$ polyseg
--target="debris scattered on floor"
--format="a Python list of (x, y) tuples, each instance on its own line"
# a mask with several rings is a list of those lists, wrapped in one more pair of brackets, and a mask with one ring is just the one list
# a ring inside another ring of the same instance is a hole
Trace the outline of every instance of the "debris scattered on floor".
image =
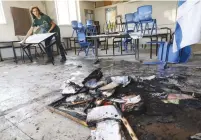
[[(136, 140), (139, 138), (140, 140), (153, 139), (186, 139), (190, 137), (194, 138), (192, 135), (201, 131), (201, 119), (199, 122), (197, 118), (201, 117), (201, 112), (197, 109), (201, 109), (201, 103), (199, 98), (197, 98), (192, 94), (183, 93), (181, 89), (182, 87), (180, 81), (186, 77), (171, 74), (165, 77), (158, 76), (154, 75), (150, 76), (116, 76), (104, 77), (100, 67), (91, 73), (82, 81), (82, 86), (69, 81), (64, 83), (63, 88), (63, 94), (66, 97), (60, 101), (63, 102), (54, 104), (55, 108), (68, 114), (67, 116), (71, 115), (75, 118), (74, 120), (89, 127), (97, 127), (91, 130), (91, 140), (107, 140), (116, 139), (114, 140), (129, 139)], [(162, 132), (167, 128), (167, 134)], [(193, 124), (186, 124), (186, 121), (190, 122)], [(192, 127), (196, 126), (196, 128)]]
[(99, 64), (100, 62), (100, 60), (98, 59), (93, 63), (95, 64)]
[(190, 137), (190, 140), (201, 140), (201, 133), (198, 133)]
[(140, 78), (143, 80), (152, 80), (156, 78), (156, 76), (154, 74), (153, 76), (143, 77)]
[(127, 76), (114, 76), (116, 77), (111, 77), (111, 81), (115, 83), (120, 85), (121, 83), (123, 87), (127, 86), (131, 81), (131, 77)]
[(99, 122), (97, 123), (96, 130), (91, 130), (91, 136), (92, 140), (122, 140), (121, 131), (120, 131), (121, 129), (120, 122), (116, 120), (104, 120), (106, 121)]
[(83, 87), (82, 85), (82, 87), (77, 84), (76, 84), (73, 82), (69, 81), (65, 81), (62, 86), (61, 88), (63, 91), (62, 90), (62, 95), (65, 95), (63, 96), (68, 95), (82, 93), (84, 93), (88, 91), (88, 88), (87, 87)]
[(180, 100), (185, 99), (193, 99), (193, 96), (188, 95), (184, 94), (168, 94), (167, 99), (168, 100), (172, 100), (176, 99)]
[(87, 116), (87, 122), (98, 122), (102, 121), (106, 119), (114, 119), (118, 120), (119, 119), (120, 121), (121, 117), (116, 108), (112, 105), (108, 105), (106, 106), (102, 106), (93, 108), (91, 111), (90, 110)]

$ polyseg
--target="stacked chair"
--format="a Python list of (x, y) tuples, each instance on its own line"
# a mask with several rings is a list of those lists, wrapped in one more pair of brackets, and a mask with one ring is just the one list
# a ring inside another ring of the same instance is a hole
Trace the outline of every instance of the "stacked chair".
[(77, 22), (76, 26), (75, 25), (76, 22), (74, 21), (70, 22), (72, 23), (72, 27), (74, 31), (72, 32), (76, 32), (77, 38), (78, 38), (78, 42), (80, 46), (80, 50), (78, 52), (78, 56), (80, 52), (83, 51), (85, 52), (85, 56), (89, 56), (88, 55), (89, 50), (91, 47), (94, 55), (94, 50), (93, 43), (88, 41), (86, 37), (88, 35), (94, 35), (95, 31), (93, 27), (92, 29), (93, 23), (92, 21), (92, 24), (90, 20), (88, 23), (88, 25), (84, 26), (81, 22)]
[(149, 35), (151, 35), (149, 34), (153, 35), (154, 30), (156, 35), (157, 33), (157, 23), (156, 19), (153, 19), (152, 16), (152, 7), (151, 5), (148, 5), (144, 6), (138, 7), (137, 11), (140, 25), (140, 29), (143, 34), (146, 34), (146, 30)]

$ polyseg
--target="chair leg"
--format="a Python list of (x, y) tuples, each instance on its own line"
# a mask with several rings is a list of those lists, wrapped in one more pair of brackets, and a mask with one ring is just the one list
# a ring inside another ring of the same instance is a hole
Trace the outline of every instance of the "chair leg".
[(79, 50), (77, 55), (79, 56), (79, 54), (82, 50), (82, 48), (79, 49), (81, 50)]
[(124, 42), (124, 48), (126, 52), (127, 54), (128, 52), (128, 43), (126, 42)]
[(114, 38), (113, 40), (113, 56), (114, 54)]
[(93, 54), (95, 55), (95, 49), (96, 48), (92, 47)]
[(20, 51), (21, 57), (22, 63), (23, 61), (23, 51), (22, 47), (20, 47)]
[(86, 47), (88, 48), (85, 48), (85, 52), (86, 56), (88, 56), (89, 50), (90, 47)]
[(1, 49), (0, 51), (0, 61), (4, 61), (3, 60), (1, 52)]
[(116, 43), (118, 44), (118, 52), (120, 51), (120, 47), (121, 47), (119, 44), (120, 43)]
[(39, 55), (40, 57), (38, 50), (37, 52), (37, 48), (36, 46), (35, 52), (39, 58)]
[(63, 47), (66, 54), (67, 56), (67, 51), (68, 49), (65, 43), (63, 41), (62, 43), (64, 47)]

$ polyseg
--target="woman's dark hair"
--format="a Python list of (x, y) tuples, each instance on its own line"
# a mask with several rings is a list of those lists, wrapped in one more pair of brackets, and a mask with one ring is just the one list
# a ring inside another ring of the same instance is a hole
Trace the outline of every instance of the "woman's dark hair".
[(33, 13), (33, 9), (37, 9), (38, 10), (40, 15), (44, 15), (44, 13), (42, 13), (40, 9), (36, 6), (32, 7), (30, 9), (30, 14), (31, 14), (33, 19), (36, 19), (36, 17)]

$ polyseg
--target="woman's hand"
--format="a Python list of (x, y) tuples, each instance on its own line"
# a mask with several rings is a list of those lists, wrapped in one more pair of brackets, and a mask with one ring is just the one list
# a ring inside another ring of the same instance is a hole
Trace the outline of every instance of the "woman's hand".
[(23, 39), (21, 42), (21, 44), (25, 44), (26, 40), (27, 39)]
[(55, 28), (56, 24), (52, 21), (51, 23), (51, 27), (48, 32), (48, 33), (52, 33), (50, 32)]

